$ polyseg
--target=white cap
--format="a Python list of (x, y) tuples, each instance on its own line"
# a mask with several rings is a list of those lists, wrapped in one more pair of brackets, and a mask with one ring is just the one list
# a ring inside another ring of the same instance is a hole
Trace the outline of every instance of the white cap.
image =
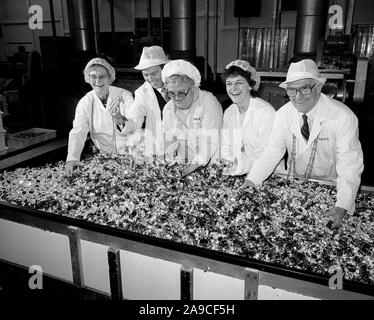
[(143, 47), (143, 49), (141, 57), (138, 65), (134, 67), (135, 69), (139, 70), (143, 70), (148, 68), (154, 66), (165, 64), (169, 62), (162, 47), (158, 46), (152, 46), (150, 47)]
[(110, 77), (110, 79), (109, 81), (111, 85), (115, 79), (115, 74), (116, 76), (115, 70), (105, 59), (101, 58), (94, 58), (90, 60), (85, 67), (84, 72), (85, 81), (86, 83), (90, 83), (89, 78), (89, 74), (90, 68), (94, 65), (99, 65), (105, 68), (107, 71)]
[(186, 75), (187, 76), (194, 81), (194, 85), (198, 87), (200, 86), (201, 78), (200, 72), (198, 70), (194, 65), (187, 61), (185, 60), (180, 59), (176, 60), (173, 60), (166, 64), (163, 69), (161, 73), (162, 77), (162, 80), (165, 84), (165, 78), (169, 77), (176, 74), (182, 75)]
[(318, 81), (323, 84), (326, 82), (326, 78), (321, 77), (316, 64), (313, 60), (309, 59), (305, 59), (295, 63), (291, 63), (287, 74), (286, 81), (282, 82), (279, 86), (283, 88), (286, 88), (288, 83), (303, 79), (314, 79)]
[(255, 69), (251, 66), (250, 65), (248, 61), (242, 60), (235, 60), (226, 65), (225, 69), (228, 70), (230, 67), (235, 66), (240, 68), (245, 71), (250, 73), (251, 74), (251, 78), (254, 82), (255, 80), (255, 85), (253, 89), (256, 91), (258, 90), (260, 85), (261, 79), (259, 75), (257, 73)]

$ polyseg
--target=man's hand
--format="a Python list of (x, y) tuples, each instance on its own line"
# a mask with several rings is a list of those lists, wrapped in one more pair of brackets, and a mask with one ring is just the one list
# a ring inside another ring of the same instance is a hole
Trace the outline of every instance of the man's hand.
[(331, 229), (337, 229), (341, 227), (343, 219), (347, 211), (347, 210), (340, 207), (335, 207), (335, 208), (326, 213), (326, 215), (334, 217), (334, 220), (332, 224)]
[(182, 178), (187, 176), (188, 175), (192, 173), (200, 167), (200, 165), (198, 164), (192, 164), (187, 166), (186, 166), (183, 171), (182, 174)]
[(66, 162), (65, 169), (66, 175), (69, 177), (71, 177), (73, 173), (75, 167), (77, 167), (79, 163), (79, 161), (75, 160), (70, 161)]

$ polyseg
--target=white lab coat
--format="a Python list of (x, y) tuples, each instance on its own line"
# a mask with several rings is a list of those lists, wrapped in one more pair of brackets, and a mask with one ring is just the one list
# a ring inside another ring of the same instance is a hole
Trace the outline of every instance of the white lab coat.
[(194, 87), (194, 94), (192, 106), (189, 108), (187, 117), (185, 122), (178, 116), (179, 112), (171, 100), (165, 106), (163, 112), (163, 120), (165, 139), (165, 153), (168, 155), (175, 155), (182, 163), (185, 159), (189, 163), (193, 164), (206, 165), (209, 161), (213, 162), (219, 159), (220, 149), (220, 132), (222, 125), (222, 108), (215, 96), (211, 93)]
[(162, 155), (163, 149), (163, 133), (161, 116), (161, 112), (156, 95), (154, 92), (153, 87), (147, 82), (146, 82), (135, 91), (135, 99), (133, 105), (126, 110), (125, 114), (129, 121), (127, 123), (122, 133), (128, 135), (134, 134), (137, 130), (141, 130), (142, 125), (146, 116), (146, 124), (144, 132), (145, 156)]
[[(290, 156), (292, 151), (292, 134), (296, 135), (296, 174), (304, 174), (309, 160), (314, 140), (318, 137), (318, 144), (311, 178), (332, 180), (337, 182), (337, 198), (336, 205), (352, 212), (354, 211), (354, 203), (360, 183), (363, 169), (363, 155), (358, 136), (358, 119), (346, 105), (321, 93), (320, 98), (313, 109), (314, 117), (310, 132), (308, 143), (303, 138), (300, 131), (301, 125), (300, 115), (290, 102), (279, 109), (276, 113), (272, 132), (265, 150), (255, 163), (247, 178), (256, 184), (261, 184), (271, 173), (287, 149)], [(288, 164), (291, 158), (289, 155)]]
[(259, 156), (263, 150), (270, 134), (272, 128), (275, 111), (273, 107), (267, 102), (260, 98), (255, 98), (251, 97), (248, 110), (245, 114), (243, 123), (241, 122), (239, 109), (236, 104), (232, 104), (225, 112), (223, 118), (222, 138), (221, 147), (221, 158), (227, 160), (234, 162), (236, 158), (237, 164), (236, 169), (230, 174), (235, 175), (242, 175), (248, 173), (254, 162)]
[[(91, 137), (97, 148), (102, 152), (114, 152), (111, 147), (113, 144), (113, 133), (115, 131), (117, 152), (120, 152), (121, 147), (127, 144), (127, 138), (123, 136), (113, 123), (112, 117), (109, 111), (105, 108), (100, 99), (93, 90), (85, 95), (78, 103), (75, 112), (75, 117), (73, 121), (73, 127), (69, 133), (69, 137), (67, 161), (77, 160), (79, 161), (88, 133), (93, 128), (94, 134), (91, 133)], [(110, 86), (109, 89), (109, 94), (107, 102), (107, 106), (109, 106), (111, 100), (117, 96), (122, 95), (124, 101), (120, 106), (122, 114), (133, 102), (133, 98), (131, 92), (121, 88)], [(91, 119), (93, 120), (91, 124)]]

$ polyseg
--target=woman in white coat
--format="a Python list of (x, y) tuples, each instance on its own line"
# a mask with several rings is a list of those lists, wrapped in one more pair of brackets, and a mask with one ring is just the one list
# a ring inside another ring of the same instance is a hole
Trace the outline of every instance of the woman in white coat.
[(68, 153), (66, 163), (66, 172), (69, 177), (72, 174), (74, 169), (78, 164), (88, 133), (90, 133), (91, 138), (97, 148), (103, 153), (119, 153), (121, 148), (126, 144), (128, 139), (120, 133), (125, 120), (122, 115), (125, 111), (133, 102), (133, 98), (131, 92), (111, 85), (115, 78), (115, 70), (105, 59), (99, 58), (94, 58), (88, 62), (84, 70), (84, 75), (85, 81), (91, 85), (92, 90), (85, 95), (78, 103), (75, 113), (75, 117), (73, 121), (73, 127), (69, 134)]
[(257, 91), (260, 84), (260, 78), (257, 74), (255, 69), (246, 61), (242, 60), (236, 60), (229, 63), (224, 70), (224, 77), (226, 85), (226, 91), (233, 103), (224, 113), (223, 121), (221, 149), (221, 158), (233, 162), (233, 166), (224, 174), (233, 175), (240, 175), (247, 174), (252, 166), (253, 162), (257, 159), (263, 150), (272, 129), (273, 120), (275, 115), (275, 110), (269, 103), (258, 97)]
[(199, 89), (201, 78), (200, 74), (197, 68), (187, 61), (179, 59), (180, 60), (174, 60), (166, 64), (162, 72), (162, 78), (166, 86), (168, 94), (171, 100), (165, 106), (163, 112), (163, 120), (165, 144), (165, 154), (168, 156), (174, 156), (183, 163), (187, 162), (188, 164), (181, 175), (185, 176), (191, 173), (201, 166), (205, 166), (219, 158), (220, 141), (219, 134), (222, 124), (222, 107), (216, 98), (212, 93)]

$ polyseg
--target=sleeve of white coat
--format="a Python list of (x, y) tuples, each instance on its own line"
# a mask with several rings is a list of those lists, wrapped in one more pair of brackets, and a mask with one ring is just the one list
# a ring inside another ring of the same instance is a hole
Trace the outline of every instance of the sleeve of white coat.
[(196, 155), (191, 164), (198, 164), (202, 166), (206, 165), (214, 155), (220, 152), (220, 134), (222, 123), (222, 108), (220, 104), (217, 99), (213, 96), (209, 97), (205, 103), (205, 109), (203, 114), (202, 125), (202, 129), (201, 133), (200, 138), (203, 143), (200, 143), (199, 150), (196, 150), (195, 155)]
[(274, 119), (275, 117), (275, 111), (274, 111), (270, 109), (266, 109), (263, 113), (259, 120), (258, 125), (257, 136), (255, 141), (256, 141), (254, 148), (253, 156), (253, 160), (257, 159), (262, 153), (269, 139), (269, 137), (272, 131)]
[(79, 102), (76, 108), (75, 115), (73, 122), (73, 127), (69, 133), (68, 150), (68, 155), (66, 161), (80, 160), (81, 153), (83, 149), (89, 130), (89, 120), (87, 110), (87, 104), (89, 103), (87, 98), (82, 98)]
[(126, 125), (122, 132), (122, 134), (130, 134), (137, 130), (141, 128), (144, 120), (144, 118), (146, 115), (146, 103), (144, 100), (143, 96), (136, 91), (135, 94), (135, 98), (133, 102), (125, 111), (125, 115), (128, 120), (127, 119)]
[(221, 158), (230, 161), (234, 161), (233, 145), (232, 143), (234, 138), (233, 135), (233, 131), (230, 126), (230, 118), (229, 109), (227, 109), (224, 114), (223, 119), (223, 121), (221, 133)]
[(122, 94), (123, 100), (123, 104), (122, 102), (120, 106), (121, 110), (121, 114), (125, 116), (126, 114), (126, 110), (127, 110), (133, 105), (134, 101), (132, 94), (128, 91), (124, 91)]
[(247, 176), (246, 180), (250, 180), (256, 185), (261, 185), (264, 180), (271, 174), (283, 156), (286, 150), (286, 139), (287, 129), (284, 124), (285, 120), (281, 113), (279, 111), (275, 114), (273, 126), (269, 139), (263, 151), (259, 157), (255, 161), (251, 170)]
[(363, 161), (363, 155), (360, 143), (358, 137), (358, 121), (356, 115), (347, 115), (347, 118), (339, 122), (336, 135), (337, 160), (336, 161), (337, 183), (337, 197), (336, 206), (344, 208), (350, 212), (354, 212), (354, 204), (355, 200), (361, 180), (361, 174), (364, 168)]

